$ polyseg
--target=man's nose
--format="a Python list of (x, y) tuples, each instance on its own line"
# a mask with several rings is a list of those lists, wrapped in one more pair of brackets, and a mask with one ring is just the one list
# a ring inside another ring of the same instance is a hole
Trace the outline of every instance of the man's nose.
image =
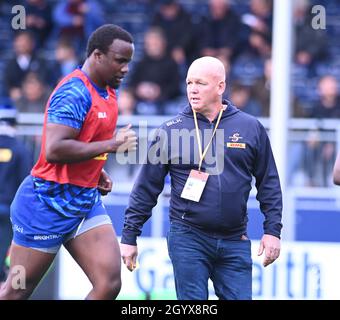
[(127, 73), (129, 71), (129, 67), (127, 63), (126, 65), (123, 66), (121, 70), (122, 73)]
[(192, 85), (189, 90), (191, 93), (197, 93), (198, 91), (198, 90), (197, 86), (193, 85)]

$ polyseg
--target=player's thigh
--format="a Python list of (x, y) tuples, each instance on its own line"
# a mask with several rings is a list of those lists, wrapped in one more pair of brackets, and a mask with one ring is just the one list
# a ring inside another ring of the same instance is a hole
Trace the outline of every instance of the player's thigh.
[(24, 281), (25, 285), (29, 287), (35, 287), (39, 282), (50, 266), (54, 259), (56, 254), (52, 253), (43, 252), (38, 250), (18, 245), (12, 242), (10, 250), (10, 261), (9, 282), (15, 279)]
[(119, 244), (114, 230), (112, 224), (105, 224), (93, 228), (75, 237), (64, 244), (65, 247), (87, 275), (92, 283), (108, 278), (120, 277), (121, 261)]

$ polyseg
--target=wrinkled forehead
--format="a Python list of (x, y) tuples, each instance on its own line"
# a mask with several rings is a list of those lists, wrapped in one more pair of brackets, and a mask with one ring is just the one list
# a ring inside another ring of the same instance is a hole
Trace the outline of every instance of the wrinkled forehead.
[(219, 66), (213, 65), (215, 64), (203, 63), (194, 63), (189, 67), (187, 75), (187, 79), (213, 79), (219, 81), (224, 81), (225, 79), (225, 73), (223, 69)]

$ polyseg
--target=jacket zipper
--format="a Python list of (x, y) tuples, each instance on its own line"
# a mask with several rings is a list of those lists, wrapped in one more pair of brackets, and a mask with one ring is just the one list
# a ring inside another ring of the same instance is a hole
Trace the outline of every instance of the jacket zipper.
[[(216, 144), (216, 134), (212, 142), (212, 152), (215, 157), (216, 161), (216, 170), (218, 167), (218, 160)], [(221, 189), (222, 191), (221, 185), (221, 181), (219, 173), (217, 176), (218, 181), (219, 193), (218, 191), (220, 207), (220, 212), (222, 212), (222, 196)], [(212, 130), (214, 129), (213, 122), (211, 125)]]

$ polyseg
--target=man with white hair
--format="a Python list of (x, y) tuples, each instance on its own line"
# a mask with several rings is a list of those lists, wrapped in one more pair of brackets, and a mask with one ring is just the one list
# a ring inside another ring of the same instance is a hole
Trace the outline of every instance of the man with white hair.
[[(251, 243), (247, 236), (247, 202), (251, 188), (252, 176), (256, 178), (257, 195), (264, 217), (264, 234), (260, 242), (259, 255), (265, 252), (263, 265), (267, 266), (278, 258), (280, 251), (280, 241), (282, 205), (282, 197), (279, 179), (270, 144), (266, 131), (257, 119), (239, 110), (228, 101), (221, 99), (226, 87), (224, 66), (220, 60), (207, 56), (194, 60), (187, 73), (187, 93), (189, 104), (178, 116), (162, 125), (149, 149), (147, 161), (142, 167), (131, 194), (129, 204), (125, 214), (125, 222), (121, 242), (121, 251), (123, 260), (129, 270), (133, 270), (136, 264), (137, 248), (136, 238), (140, 235), (143, 224), (150, 218), (152, 209), (156, 205), (158, 196), (163, 189), (165, 176), (169, 173), (171, 178), (170, 221), (170, 230), (167, 237), (168, 250), (173, 266), (177, 298), (181, 300), (208, 300), (208, 279), (212, 280), (218, 299), (252, 299), (252, 272)], [(175, 131), (186, 130), (194, 133), (189, 138), (194, 137), (194, 144), (184, 145), (184, 139), (177, 141), (172, 137)], [(156, 148), (162, 152), (161, 163), (155, 162), (156, 156), (152, 154)]]

